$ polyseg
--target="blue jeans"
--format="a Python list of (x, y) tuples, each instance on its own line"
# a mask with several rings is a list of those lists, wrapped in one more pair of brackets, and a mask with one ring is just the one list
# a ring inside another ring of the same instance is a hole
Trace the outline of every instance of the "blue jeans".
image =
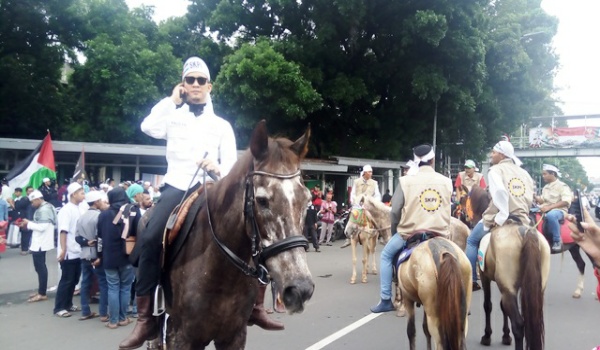
[(81, 300), (82, 316), (87, 316), (91, 314), (90, 303), (90, 291), (93, 281), (93, 275), (97, 276), (100, 292), (99, 309), (99, 313), (102, 317), (107, 315), (107, 289), (108, 289), (104, 270), (100, 267), (94, 268), (89, 260), (81, 260), (82, 273), (80, 294)]
[(561, 242), (560, 225), (559, 221), (564, 219), (564, 211), (556, 209), (552, 209), (546, 213), (545, 218), (548, 231), (552, 234), (553, 242)]
[(380, 268), (381, 272), (380, 279), (380, 295), (382, 300), (390, 300), (392, 294), (393, 264), (393, 259), (396, 254), (403, 249), (406, 243), (400, 234), (396, 233), (391, 238), (385, 246), (381, 254), (380, 261)]
[(105, 269), (101, 266), (95, 268), (94, 272), (96, 273), (97, 278), (100, 292), (99, 305), (99, 312), (100, 316), (108, 316), (108, 288)]
[(129, 302), (131, 285), (134, 277), (132, 265), (128, 264), (129, 265), (122, 266), (117, 269), (105, 269), (107, 283), (108, 285), (108, 293), (109, 323), (116, 324), (120, 321), (124, 321), (126, 318), (127, 309)]
[(473, 277), (473, 281), (476, 282), (477, 280), (477, 273), (476, 266), (479, 244), (482, 239), (489, 231), (486, 232), (482, 221), (480, 221), (472, 230), (470, 234), (467, 239), (467, 243), (466, 254), (471, 264)]

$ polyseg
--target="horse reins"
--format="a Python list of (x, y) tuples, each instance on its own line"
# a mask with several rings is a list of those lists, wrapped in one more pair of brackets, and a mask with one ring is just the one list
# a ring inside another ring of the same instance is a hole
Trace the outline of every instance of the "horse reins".
[(293, 236), (287, 237), (267, 247), (263, 247), (260, 242), (260, 233), (254, 213), (254, 204), (255, 200), (254, 191), (254, 185), (252, 179), (255, 176), (266, 176), (281, 179), (290, 179), (302, 175), (300, 170), (290, 174), (279, 174), (260, 171), (254, 171), (253, 162), (245, 179), (244, 214), (246, 221), (251, 227), (252, 232), (251, 236), (252, 258), (254, 266), (251, 266), (234, 253), (218, 239), (213, 227), (209, 207), (207, 189), (204, 192), (206, 203), (208, 223), (212, 234), (213, 239), (218, 247), (233, 264), (246, 275), (258, 279), (259, 282), (264, 285), (268, 284), (270, 280), (265, 264), (268, 259), (285, 251), (299, 247), (303, 247), (306, 251), (308, 248), (308, 240), (303, 236)]

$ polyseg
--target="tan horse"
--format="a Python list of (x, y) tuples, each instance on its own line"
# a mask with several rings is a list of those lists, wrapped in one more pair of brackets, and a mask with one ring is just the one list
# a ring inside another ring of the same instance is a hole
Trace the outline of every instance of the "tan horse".
[(356, 271), (357, 255), (356, 250), (357, 244), (361, 244), (363, 248), (361, 283), (367, 283), (367, 274), (369, 271), (369, 259), (371, 262), (371, 273), (375, 275), (378, 274), (375, 254), (375, 250), (380, 233), (386, 242), (390, 239), (390, 221), (389, 214), (391, 209), (383, 203), (370, 197), (363, 197), (361, 201), (364, 210), (353, 209), (351, 213), (345, 229), (346, 236), (350, 238), (352, 253), (352, 275), (350, 281), (351, 285), (356, 283)]
[[(550, 267), (550, 249), (549, 245), (542, 235), (533, 227), (516, 224), (506, 224), (492, 230), (489, 246), (485, 255), (484, 271), (480, 273), (484, 295), (484, 309), (486, 313), (486, 322), (485, 333), (481, 340), (481, 345), (490, 345), (492, 331), (490, 323), (490, 318), (492, 309), (491, 296), (491, 281), (495, 281), (501, 293), (501, 308), (504, 318), (502, 343), (509, 346), (512, 342), (508, 325), (509, 318), (515, 341), (515, 350), (522, 350), (524, 337), (527, 344), (526, 349), (540, 350), (544, 348), (544, 339), (545, 335), (543, 311), (544, 293), (548, 278)], [(471, 199), (476, 205), (481, 200), (490, 200), (483, 189), (472, 190)], [(520, 303), (516, 296), (520, 295)]]
[(435, 349), (458, 350), (465, 348), (465, 340), (468, 329), (467, 313), (470, 308), (472, 292), (472, 275), (470, 263), (466, 255), (456, 244), (449, 240), (441, 237), (437, 237), (428, 240), (416, 247), (407, 261), (400, 265), (398, 272), (399, 285), (403, 298), (403, 302), (408, 314), (407, 332), (411, 350), (415, 350), (415, 303), (423, 305), (425, 315), (423, 323), (423, 327), (427, 340), (427, 349), (431, 349), (431, 338), (433, 337)]

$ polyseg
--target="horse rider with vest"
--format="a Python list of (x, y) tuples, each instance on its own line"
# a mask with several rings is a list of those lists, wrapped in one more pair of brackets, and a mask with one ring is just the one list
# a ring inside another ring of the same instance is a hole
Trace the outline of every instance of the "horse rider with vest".
[(473, 278), (473, 292), (482, 289), (477, 282), (477, 274), (476, 265), (479, 244), (482, 238), (494, 227), (504, 225), (509, 217), (517, 220), (526, 225), (530, 222), (529, 215), (534, 193), (534, 183), (530, 175), (520, 167), (522, 163), (515, 155), (513, 145), (507, 141), (500, 141), (493, 148), (491, 154), (491, 167), (488, 173), (489, 191), (491, 198), (488, 208), (484, 211), (481, 221), (475, 225), (467, 240), (466, 254), (471, 263)]
[[(358, 179), (354, 180), (350, 196), (350, 201), (353, 208), (357, 208), (362, 211), (362, 207), (359, 203), (362, 197), (372, 197), (379, 201), (381, 197), (377, 181), (372, 179), (372, 175), (373, 171), (371, 165), (364, 165), (361, 175)], [(344, 243), (340, 248), (344, 248), (350, 245), (350, 237), (347, 237)]]
[(392, 293), (393, 261), (394, 256), (404, 248), (408, 239), (414, 234), (425, 233), (434, 233), (445, 237), (449, 235), (449, 228), (451, 215), (451, 198), (453, 189), (451, 179), (436, 172), (433, 167), (435, 154), (431, 145), (425, 144), (413, 148), (414, 161), (407, 175), (400, 178), (398, 186), (392, 198), (392, 207), (390, 215), (392, 236), (381, 253), (380, 268), (380, 302), (370, 310), (374, 313), (388, 312), (394, 310), (394, 306), (391, 300)]
[[(187, 190), (189, 195), (199, 188), (205, 172), (211, 172), (221, 177), (226, 176), (237, 159), (236, 139), (230, 123), (214, 114), (210, 93), (212, 88), (209, 70), (205, 62), (197, 57), (191, 57), (184, 63), (181, 83), (175, 86), (170, 97), (166, 97), (156, 104), (141, 125), (142, 131), (153, 138), (166, 140), (166, 157), (168, 165), (161, 194), (145, 229), (138, 239), (131, 258), (138, 261), (138, 270), (136, 288), (138, 312), (139, 316), (135, 327), (130, 335), (119, 346), (119, 350), (140, 348), (146, 340), (154, 339), (158, 334), (158, 318), (153, 317), (153, 295), (159, 280), (162, 239), (165, 227), (171, 212), (180, 203)], [(261, 327), (269, 329), (282, 329), (283, 325), (271, 321), (262, 307), (263, 300), (258, 298), (250, 320)], [(264, 297), (264, 291), (257, 294)]]
[(562, 249), (560, 222), (565, 218), (568, 213), (568, 209), (573, 199), (573, 194), (568, 185), (558, 179), (561, 175), (558, 168), (552, 165), (544, 164), (542, 175), (543, 179), (546, 184), (543, 188), (541, 196), (536, 196), (537, 203), (540, 204), (540, 211), (545, 214), (545, 218), (549, 232), (552, 234), (553, 243), (551, 247), (552, 253), (559, 253)]
[(455, 183), (456, 192), (459, 199), (462, 191), (462, 185), (464, 185), (470, 193), (473, 186), (477, 185), (482, 188), (486, 188), (486, 183), (484, 178), (477, 167), (476, 168), (476, 164), (472, 159), (467, 159), (464, 165), (464, 171), (458, 173)]

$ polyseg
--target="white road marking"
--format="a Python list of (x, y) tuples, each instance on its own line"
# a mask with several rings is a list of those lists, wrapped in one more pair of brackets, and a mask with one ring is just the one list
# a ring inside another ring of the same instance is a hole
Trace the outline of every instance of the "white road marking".
[(355, 322), (338, 331), (316, 343), (305, 349), (306, 350), (318, 350), (322, 349), (333, 342), (355, 330), (378, 317), (384, 313), (372, 313)]

